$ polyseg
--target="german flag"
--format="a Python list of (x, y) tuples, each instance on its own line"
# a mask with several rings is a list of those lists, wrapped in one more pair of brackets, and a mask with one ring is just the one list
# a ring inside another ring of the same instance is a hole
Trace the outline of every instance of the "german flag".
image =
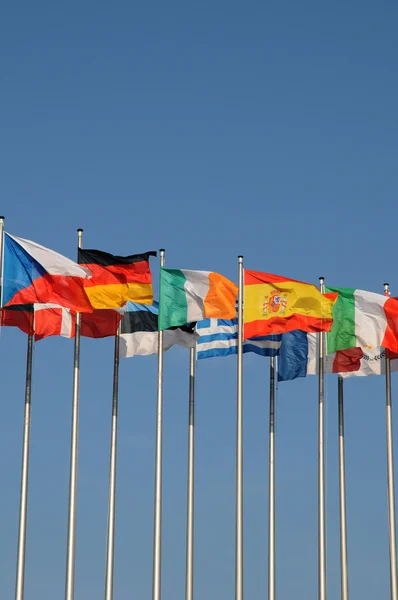
[(156, 252), (152, 251), (141, 254), (126, 256), (116, 256), (102, 251), (89, 249), (79, 249), (78, 262), (88, 268), (92, 272), (92, 277), (84, 280), (85, 291), (93, 309), (100, 309), (119, 308), (123, 306), (129, 301), (149, 305), (153, 303), (152, 277), (149, 264), (149, 256), (156, 256)]

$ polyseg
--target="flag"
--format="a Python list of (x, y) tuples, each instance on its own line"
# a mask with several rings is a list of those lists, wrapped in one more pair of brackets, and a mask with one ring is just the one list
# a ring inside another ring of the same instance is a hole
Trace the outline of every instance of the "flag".
[(1, 325), (6, 326), (17, 327), (28, 335), (34, 335), (34, 311), (33, 309), (34, 305), (29, 304), (27, 305), (14, 305), (8, 308), (1, 309)]
[(125, 307), (118, 309), (99, 309), (95, 310), (91, 313), (85, 313), (81, 315), (81, 319), (80, 332), (81, 336), (98, 339), (116, 335), (119, 324), (123, 317), (125, 311)]
[(275, 275), (253, 271), (245, 270), (244, 277), (244, 339), (265, 335), (282, 333), (294, 330), (300, 330), (310, 332), (329, 331), (333, 322), (332, 307), (338, 294), (329, 294), (323, 295), (316, 286)]
[(385, 374), (385, 358), (387, 352), (387, 357), (390, 357), (390, 365), (391, 371), (398, 371), (398, 354), (392, 353), (380, 347), (368, 347), (366, 348), (361, 348), (362, 354), (360, 361), (360, 366), (358, 370), (348, 373), (342, 373), (343, 377), (357, 376), (380, 375)]
[(156, 256), (157, 253), (152, 251), (140, 254), (125, 256), (117, 256), (98, 250), (78, 249), (79, 263), (89, 269), (93, 276), (85, 281), (85, 290), (90, 301), (92, 308), (97, 309), (118, 308), (124, 306), (128, 301), (132, 301), (143, 304), (152, 304), (153, 300), (152, 281), (152, 276), (149, 263), (149, 256)]
[(81, 312), (88, 312), (92, 310), (91, 305), (84, 289), (84, 283), (90, 275), (90, 271), (67, 258), (34, 242), (13, 236), (7, 233), (5, 235), (4, 262), (3, 307), (40, 303), (52, 303)]
[[(318, 373), (318, 364), (319, 356), (318, 352), (319, 336), (316, 334), (296, 330), (282, 334), (282, 340), (279, 353), (278, 362), (278, 380), (283, 381), (292, 380), (299, 377), (306, 377), (306, 375), (314, 375)], [(363, 352), (361, 348), (350, 348), (336, 353), (328, 354), (324, 357), (324, 369), (326, 373), (353, 374), (360, 370), (363, 356)]]
[(2, 309), (2, 326), (16, 326), (28, 335), (34, 335), (36, 341), (53, 335), (65, 337), (69, 338), (74, 336), (75, 328), (74, 319), (70, 310), (55, 304), (37, 304), (15, 305)]
[(202, 271), (167, 269), (161, 266), (160, 281), (159, 329), (163, 330), (175, 326), (180, 326), (190, 322), (202, 320), (206, 318), (233, 319), (237, 313), (235, 307), (238, 288), (234, 283), (217, 273)]
[[(122, 320), (121, 326), (120, 345), (120, 356), (125, 358), (137, 355), (149, 355), (158, 353), (158, 303), (155, 302), (150, 306), (129, 302), (126, 307), (126, 311)], [(163, 332), (163, 348), (166, 352), (172, 345), (178, 345), (187, 348), (191, 348), (195, 346), (198, 336), (194, 330), (196, 323), (193, 323), (169, 329)]]
[[(2, 309), (1, 325), (6, 326), (16, 326), (28, 335), (34, 335), (36, 341), (51, 336), (59, 336), (70, 338), (75, 337), (76, 321), (76, 314), (68, 309), (55, 304), (32, 304), (28, 305), (14, 305), (8, 308)], [(88, 313), (81, 313), (81, 335), (85, 337), (100, 338), (116, 335), (118, 325), (123, 316), (124, 309), (110, 310), (98, 310)]]
[(329, 292), (338, 293), (338, 298), (333, 310), (333, 326), (327, 336), (327, 349), (328, 353), (353, 347), (384, 347), (398, 354), (398, 299), (376, 293), (350, 288), (327, 288)]
[[(232, 320), (206, 319), (197, 323), (197, 332), (199, 335), (197, 342), (197, 360), (206, 358), (233, 355), (237, 355), (238, 337), (238, 320), (236, 318)], [(243, 353), (251, 352), (263, 356), (277, 356), (281, 342), (281, 335), (273, 335), (271, 336), (257, 337), (243, 342)]]

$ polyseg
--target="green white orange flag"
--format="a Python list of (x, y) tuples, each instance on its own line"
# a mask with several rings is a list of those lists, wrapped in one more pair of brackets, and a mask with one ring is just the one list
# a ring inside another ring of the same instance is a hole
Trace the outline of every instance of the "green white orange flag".
[(208, 318), (213, 318), (230, 320), (236, 317), (236, 300), (238, 289), (234, 283), (218, 273), (203, 271), (168, 269), (161, 267), (160, 280), (159, 321), (159, 331)]
[(398, 352), (398, 299), (367, 291), (350, 288), (333, 288), (327, 287), (327, 292), (338, 292), (338, 298), (333, 308), (333, 324), (331, 330), (327, 335), (327, 352), (330, 353), (349, 348), (384, 347), (396, 353)]

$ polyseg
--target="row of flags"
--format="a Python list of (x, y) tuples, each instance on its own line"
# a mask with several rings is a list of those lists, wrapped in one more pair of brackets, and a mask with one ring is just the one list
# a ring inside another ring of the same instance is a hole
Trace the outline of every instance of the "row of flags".
[[(36, 243), (6, 233), (4, 248), (3, 306), (1, 324), (7, 326), (16, 326), (39, 339), (52, 335), (74, 337), (77, 311), (81, 313), (81, 335), (96, 338), (116, 335), (121, 320), (121, 356), (157, 353), (157, 330), (165, 331), (164, 340), (165, 350), (175, 344), (197, 348), (197, 359), (236, 353), (238, 336), (236, 314), (237, 285), (221, 274), (214, 272), (160, 268), (160, 284), (159, 303), (154, 303), (150, 259), (157, 254), (153, 251), (127, 256), (116, 256), (103, 251), (78, 249), (79, 264)], [(316, 332), (326, 332), (326, 349), (325, 372), (368, 373), (378, 371), (372, 366), (384, 362), (376, 360), (384, 348), (391, 353), (391, 359), (398, 353), (398, 299), (381, 294), (349, 288), (326, 288), (324, 294), (314, 285), (266, 273), (244, 270), (243, 352), (253, 352), (267, 356), (279, 354), (279, 377), (281, 381), (316, 372)], [(368, 350), (376, 359), (370, 360)]]
[[(113, 600), (113, 571), (119, 359), (139, 355), (158, 354), (158, 392), (156, 442), (153, 587), (153, 600), (160, 600), (162, 425), (162, 352), (175, 345), (190, 349), (189, 452), (188, 511), (187, 529), (193, 530), (193, 446), (195, 355), (197, 360), (238, 354), (237, 400), (236, 553), (236, 599), (243, 599), (242, 573), (243, 569), (242, 500), (242, 354), (251, 352), (270, 359), (270, 524), (276, 520), (272, 500), (275, 481), (273, 467), (275, 374), (280, 382), (319, 373), (319, 514), (324, 516), (323, 387), (324, 373), (339, 373), (339, 419), (343, 419), (343, 377), (386, 373), (388, 381), (390, 370), (398, 370), (398, 299), (367, 291), (348, 288), (318, 288), (314, 285), (263, 272), (243, 270), (243, 261), (239, 261), (240, 290), (234, 282), (215, 272), (169, 269), (164, 267), (161, 253), (159, 302), (154, 301), (150, 260), (157, 252), (117, 256), (98, 250), (78, 250), (78, 263), (31, 241), (5, 234), (1, 308), (1, 325), (16, 326), (29, 335), (25, 402), (24, 457), (29, 455), (30, 398), (32, 363), (32, 336), (37, 340), (53, 335), (75, 338), (67, 561), (65, 599), (74, 600), (74, 584), (78, 402), (79, 398), (79, 335), (95, 338), (115, 336), (115, 344), (106, 576), (106, 600)], [(21, 497), (16, 589), (16, 600), (23, 600), (27, 489), (27, 468), (22, 468)], [(319, 564), (320, 600), (326, 598), (324, 549), (325, 537), (320, 518), (319, 525)], [(187, 590), (192, 589), (193, 535), (187, 542)], [(269, 573), (274, 569), (275, 528), (270, 525), (269, 554)], [(394, 500), (389, 503), (389, 519), (395, 532)], [(391, 407), (390, 386), (386, 385), (387, 416)], [(388, 450), (388, 473), (392, 472), (392, 451)], [(274, 590), (269, 592), (269, 600), (276, 600)], [(389, 488), (393, 489), (393, 482), (389, 474)]]
[[(251, 352), (261, 356), (270, 357), (278, 356), (278, 381), (286, 381), (318, 374), (319, 344), (319, 338), (317, 334), (296, 330), (282, 334), (267, 336), (261, 336), (243, 341), (243, 353)], [(368, 346), (363, 348), (355, 347), (327, 354), (324, 359), (324, 369), (326, 373), (338, 373), (344, 377), (357, 376), (378, 375), (385, 374), (385, 361), (386, 353), (385, 348)], [(238, 351), (238, 318), (232, 320), (207, 319), (197, 324), (197, 332), (199, 336), (196, 342), (196, 356), (198, 360), (231, 355), (236, 355)], [(398, 371), (398, 354), (387, 352), (390, 359), (391, 371)]]

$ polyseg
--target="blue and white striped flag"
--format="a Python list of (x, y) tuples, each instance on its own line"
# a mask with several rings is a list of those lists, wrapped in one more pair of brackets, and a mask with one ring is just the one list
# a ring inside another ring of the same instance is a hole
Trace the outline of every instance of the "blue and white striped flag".
[[(197, 342), (197, 359), (225, 356), (233, 354), (237, 354), (238, 332), (238, 324), (237, 319), (231, 320), (209, 319), (197, 322), (197, 332), (199, 335)], [(269, 335), (248, 339), (243, 342), (243, 352), (253, 352), (259, 355), (266, 356), (277, 356), (281, 343), (281, 335)]]

